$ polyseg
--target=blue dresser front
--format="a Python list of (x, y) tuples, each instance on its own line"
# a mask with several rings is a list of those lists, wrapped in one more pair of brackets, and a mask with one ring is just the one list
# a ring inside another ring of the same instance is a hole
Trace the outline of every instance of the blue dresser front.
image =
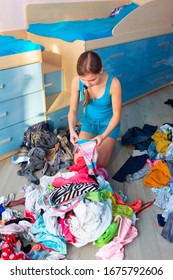
[(159, 88), (160, 87), (170, 83), (173, 79), (173, 34), (167, 34), (169, 35), (164, 35), (121, 44), (113, 46), (92, 50), (99, 54), (102, 60), (104, 69), (107, 72), (112, 74), (117, 77), (120, 81), (122, 86), (122, 99), (123, 103), (127, 102), (144, 94)]
[(12, 152), (20, 147), (23, 139), (24, 133), (28, 127), (36, 123), (44, 120), (43, 92), (43, 86), (42, 67), (40, 62), (26, 65), (3, 70), (0, 70), (0, 157)]
[(45, 92), (46, 96), (48, 96), (57, 93), (62, 92), (64, 90), (63, 85), (63, 71), (61, 70), (53, 72), (44, 74), (44, 84)]
[[(49, 125), (50, 129), (52, 130), (56, 128), (61, 129), (68, 127), (68, 118), (69, 106), (67, 106), (52, 113), (48, 114), (47, 118)], [(82, 115), (83, 109), (81, 101), (79, 104), (77, 117), (77, 121), (80, 121)]]

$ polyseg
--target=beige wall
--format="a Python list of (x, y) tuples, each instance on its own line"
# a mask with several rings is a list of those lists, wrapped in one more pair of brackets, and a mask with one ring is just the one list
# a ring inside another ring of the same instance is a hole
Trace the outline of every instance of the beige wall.
[[(24, 34), (23, 30), (27, 29), (27, 24), (25, 12), (25, 9), (28, 4), (39, 3), (48, 3), (77, 2), (81, 2), (81, 0), (1, 0), (0, 3), (0, 33), (9, 33), (7, 34), (15, 33), (18, 37), (21, 34), (25, 35)], [(93, 1), (91, 0), (84, 0), (87, 1)]]

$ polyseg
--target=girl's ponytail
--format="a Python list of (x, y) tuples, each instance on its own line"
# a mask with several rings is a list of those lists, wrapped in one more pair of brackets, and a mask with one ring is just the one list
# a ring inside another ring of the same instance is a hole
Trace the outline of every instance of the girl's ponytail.
[(90, 98), (87, 86), (84, 85), (84, 97), (83, 108), (85, 108), (89, 103), (90, 102)]

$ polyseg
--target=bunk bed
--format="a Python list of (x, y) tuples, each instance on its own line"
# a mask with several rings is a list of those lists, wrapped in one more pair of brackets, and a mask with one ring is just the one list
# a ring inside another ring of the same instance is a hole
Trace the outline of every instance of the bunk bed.
[[(61, 77), (60, 82), (60, 89), (58, 92), (54, 91), (50, 96), (47, 96), (46, 109), (47, 118), (54, 121), (59, 117), (63, 115), (63, 121), (67, 116), (71, 84), (71, 80), (76, 73), (76, 63), (78, 58), (81, 53), (87, 50), (92, 50), (96, 52), (101, 56), (105, 71), (113, 74), (119, 79), (122, 85), (122, 98), (123, 104), (130, 102), (161, 87), (172, 83), (173, 71), (172, 65), (173, 45), (173, 18), (172, 14), (173, 2), (170, 0), (140, 0), (132, 1), (115, 0), (113, 1), (102, 1), (82, 2), (43, 4), (32, 4), (27, 6), (28, 34), (28, 38), (45, 46), (45, 62), (56, 64), (59, 68), (57, 75)], [(49, 85), (54, 84), (54, 82), (49, 80)], [(112, 22), (108, 29), (108, 23)], [(53, 53), (54, 59), (50, 59)], [(62, 107), (67, 109), (60, 111)]]

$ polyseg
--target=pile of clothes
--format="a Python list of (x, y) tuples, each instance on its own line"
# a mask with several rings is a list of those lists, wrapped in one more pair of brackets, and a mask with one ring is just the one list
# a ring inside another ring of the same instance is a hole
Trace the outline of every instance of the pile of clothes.
[[(154, 204), (164, 211), (162, 213), (157, 215), (158, 225), (162, 227), (161, 236), (173, 244), (173, 124), (166, 123), (159, 127), (146, 124), (142, 128), (136, 127), (129, 128), (122, 138), (122, 145), (134, 145), (134, 150), (122, 167), (117, 171), (113, 177), (113, 179), (121, 182), (126, 182), (130, 184), (134, 181), (144, 177), (144, 186), (148, 187), (155, 193), (156, 197)], [(171, 104), (169, 99), (166, 103), (167, 104)]]
[(60, 131), (62, 132), (57, 134), (54, 132), (50, 131), (48, 123), (42, 122), (34, 125), (28, 128), (24, 135), (24, 138), (18, 153), (12, 156), (12, 163), (17, 164), (21, 163), (21, 169), (17, 172), (19, 176), (25, 176), (29, 183), (33, 183), (39, 186), (39, 178), (35, 174), (36, 171), (41, 170), (41, 174), (51, 176), (56, 175), (57, 171), (63, 168), (68, 168), (72, 164), (73, 160), (73, 156), (67, 136), (67, 133), (64, 131)]
[[(68, 256), (68, 245), (69, 243), (78, 248), (82, 247), (89, 243), (92, 243), (99, 248), (96, 254), (96, 259), (124, 259), (124, 246), (131, 242), (137, 237), (138, 233), (135, 224), (137, 220), (137, 216), (142, 207), (142, 201), (139, 199), (128, 205), (121, 195), (114, 191), (108, 181), (109, 176), (107, 170), (97, 163), (97, 157), (96, 142), (92, 140), (79, 140), (78, 147), (82, 155), (77, 158), (76, 162), (72, 164), (73, 155), (68, 142), (68, 137), (56, 134), (56, 137), (44, 129), (44, 131), (33, 133), (33, 126), (26, 138), (25, 134), (25, 147), (30, 147), (29, 154), (29, 160), (25, 166), (20, 171), (20, 175), (25, 175), (29, 183), (22, 187), (22, 190), (25, 194), (23, 198), (24, 212), (17, 220), (13, 212), (8, 218), (5, 214), (9, 212), (9, 204), (2, 203), (3, 209), (1, 215), (1, 225), (0, 229), (1, 241), (1, 258), (6, 259), (62, 259)], [(53, 172), (46, 172), (45, 170), (52, 170), (49, 156), (54, 154), (55, 150), (63, 152), (58, 161), (58, 165), (53, 164)], [(34, 172), (40, 167), (44, 171), (38, 182), (35, 178)], [(68, 158), (63, 162), (65, 151)], [(25, 249), (30, 244), (30, 248)], [(67, 164), (64, 169), (64, 163)]]

